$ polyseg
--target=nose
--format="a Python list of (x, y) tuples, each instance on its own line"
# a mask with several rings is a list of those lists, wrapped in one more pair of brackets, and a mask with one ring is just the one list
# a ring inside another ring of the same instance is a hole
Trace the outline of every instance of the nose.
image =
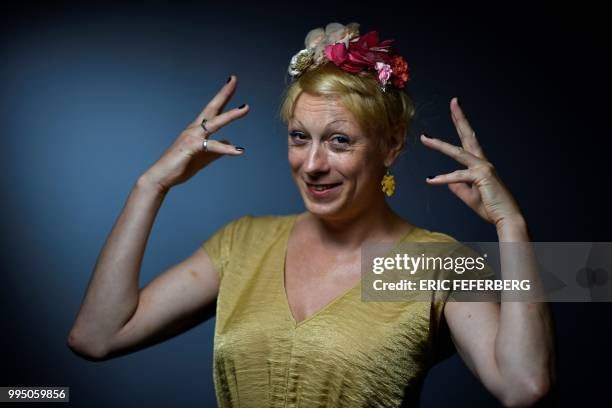
[(305, 161), (304, 171), (310, 176), (314, 178), (329, 171), (329, 165), (327, 153), (324, 146), (318, 141), (314, 141), (311, 145), (306, 162)]

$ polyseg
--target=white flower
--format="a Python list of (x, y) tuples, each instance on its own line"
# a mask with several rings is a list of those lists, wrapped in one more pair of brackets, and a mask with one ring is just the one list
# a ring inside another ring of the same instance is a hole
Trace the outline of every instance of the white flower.
[(306, 48), (301, 50), (296, 54), (292, 58), (289, 66), (288, 71), (291, 76), (295, 76), (299, 75), (311, 64), (313, 60), (314, 52), (310, 49)]
[(336, 22), (328, 23), (324, 30), (321, 27), (310, 30), (305, 39), (305, 48), (301, 50), (291, 58), (290, 64), (288, 70), (289, 74), (294, 77), (302, 74), (306, 69), (315, 67), (327, 61), (324, 51), (327, 45), (343, 42), (347, 47), (349, 41), (359, 36), (359, 24), (354, 22), (347, 25), (346, 26)]

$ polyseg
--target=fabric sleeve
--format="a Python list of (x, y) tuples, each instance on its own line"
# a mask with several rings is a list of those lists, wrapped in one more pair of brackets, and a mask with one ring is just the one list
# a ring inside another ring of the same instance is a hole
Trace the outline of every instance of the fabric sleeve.
[(207, 253), (219, 276), (219, 282), (222, 280), (228, 264), (234, 254), (234, 250), (238, 245), (239, 241), (239, 234), (242, 229), (241, 227), (252, 218), (249, 214), (228, 223), (214, 232), (208, 239), (203, 242), (201, 246)]

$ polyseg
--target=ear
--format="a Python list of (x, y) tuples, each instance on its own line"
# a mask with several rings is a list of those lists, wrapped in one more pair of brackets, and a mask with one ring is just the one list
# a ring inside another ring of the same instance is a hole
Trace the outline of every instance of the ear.
[(384, 157), (384, 163), (385, 167), (390, 167), (402, 151), (405, 145), (406, 141), (407, 134), (407, 129), (405, 124), (401, 124), (396, 126), (392, 129), (392, 133), (388, 143), (386, 147), (386, 151)]

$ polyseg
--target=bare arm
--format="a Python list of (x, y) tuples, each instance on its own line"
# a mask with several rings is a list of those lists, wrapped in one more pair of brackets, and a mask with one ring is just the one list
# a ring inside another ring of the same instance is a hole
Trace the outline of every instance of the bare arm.
[(170, 338), (205, 320), (212, 312), (211, 308), (218, 292), (218, 274), (205, 251), (200, 247), (189, 257), (158, 276), (143, 288), (138, 288), (138, 278), (146, 242), (157, 211), (165, 194), (147, 186), (143, 181), (139, 181), (131, 192), (125, 207), (117, 221), (100, 255), (80, 312), (68, 339), (68, 345), (79, 355), (90, 360), (103, 360), (133, 352)]
[[(460, 355), (472, 372), (478, 377), (488, 390), (507, 406), (528, 406), (544, 398), (555, 381), (555, 352), (553, 323), (548, 304), (544, 302), (512, 301), (502, 301), (501, 305), (496, 303), (476, 302), (447, 302), (444, 312), (454, 342)], [(536, 268), (528, 266), (534, 261), (527, 259), (527, 245), (522, 247), (518, 246), (501, 249), (502, 279), (529, 279), (532, 283), (539, 281)], [(528, 236), (522, 223), (501, 227), (498, 231), (500, 242), (528, 242)]]
[[(545, 397), (555, 381), (555, 364), (554, 333), (549, 305), (534, 297), (524, 301), (505, 301), (502, 291), (502, 304), (479, 302), (447, 302), (443, 311), (458, 351), (468, 366), (487, 388), (492, 393), (506, 406), (522, 406), (534, 404)], [(452, 192), (486, 221), (496, 226), (500, 244), (502, 279), (530, 280), (532, 286), (539, 287), (539, 276), (533, 254), (530, 249), (527, 225), (518, 204), (499, 176), (493, 164), (487, 159), (474, 131), (457, 100), (453, 98), (450, 105), (451, 117), (461, 141), (460, 147), (436, 138), (421, 137), (421, 141), (428, 147), (437, 150), (463, 164), (467, 168), (426, 179), (430, 185), (447, 185)], [(541, 290), (536, 289), (535, 294), (542, 294)], [(517, 245), (502, 245), (510, 242)]]
[(139, 301), (136, 311), (129, 321), (110, 339), (104, 359), (112, 358), (136, 351), (160, 342), (172, 337), (191, 328), (214, 314), (214, 304), (218, 291), (219, 285), (218, 274), (205, 251), (200, 247), (189, 257), (157, 277), (140, 291)]
[(157, 188), (152, 184), (147, 182), (141, 177), (130, 193), (126, 203), (99, 255), (80, 310), (69, 336), (68, 343), (70, 347), (81, 355), (99, 358), (106, 354), (109, 338), (126, 323), (135, 312), (139, 299), (139, 273), (145, 248), (154, 220), (166, 194), (164, 190)]
[[(100, 360), (134, 351), (172, 336), (201, 320), (203, 309), (214, 302), (218, 289), (217, 274), (207, 254), (201, 248), (179, 264), (169, 269), (143, 288), (139, 289), (139, 275), (147, 240), (157, 213), (166, 195), (171, 187), (186, 181), (211, 162), (225, 155), (240, 155), (244, 153), (227, 142), (209, 140), (205, 151), (202, 141), (227, 124), (246, 115), (249, 109), (247, 105), (221, 113), (236, 89), (236, 79), (232, 76), (219, 92), (160, 158), (135, 184), (99, 255), (79, 312), (67, 340), (68, 345), (74, 352), (87, 359)], [(204, 118), (207, 119), (205, 131), (200, 125)]]

